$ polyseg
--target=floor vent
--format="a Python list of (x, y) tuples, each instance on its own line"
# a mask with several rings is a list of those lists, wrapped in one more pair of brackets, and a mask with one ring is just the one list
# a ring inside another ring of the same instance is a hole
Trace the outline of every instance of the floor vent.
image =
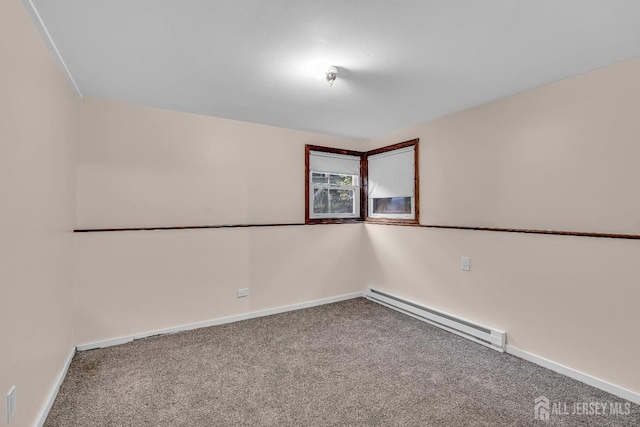
[(423, 306), (396, 296), (368, 287), (365, 291), (365, 297), (370, 300), (381, 304), (448, 331), (456, 334), (501, 352), (506, 351), (506, 333), (483, 326), (428, 307)]

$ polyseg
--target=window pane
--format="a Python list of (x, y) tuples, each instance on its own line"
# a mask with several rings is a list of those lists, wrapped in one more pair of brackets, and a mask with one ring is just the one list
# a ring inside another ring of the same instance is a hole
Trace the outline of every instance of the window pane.
[(394, 197), (392, 198), (377, 198), (373, 199), (373, 213), (380, 214), (411, 214), (411, 197)]
[(331, 189), (330, 194), (331, 202), (330, 200), (331, 209), (331, 213), (353, 213), (354, 209), (354, 194), (353, 190), (341, 190)]
[(353, 184), (353, 175), (331, 174), (329, 180), (330, 178), (330, 184), (335, 185), (348, 186), (352, 186)]
[(329, 213), (328, 196), (328, 189), (314, 189), (313, 194), (313, 212), (316, 214)]
[(305, 188), (307, 192), (307, 206), (305, 210), (308, 214), (305, 218), (305, 223), (321, 222), (327, 219), (336, 219), (336, 222), (348, 222), (348, 218), (355, 218), (362, 219), (361, 210), (362, 198), (364, 194), (360, 187), (362, 179), (360, 173), (360, 166), (364, 158), (364, 153), (356, 152), (352, 154), (342, 154), (342, 150), (312, 146), (307, 145), (305, 150), (307, 154)]
[(323, 184), (329, 183), (328, 182), (329, 174), (317, 172), (312, 172), (312, 183)]

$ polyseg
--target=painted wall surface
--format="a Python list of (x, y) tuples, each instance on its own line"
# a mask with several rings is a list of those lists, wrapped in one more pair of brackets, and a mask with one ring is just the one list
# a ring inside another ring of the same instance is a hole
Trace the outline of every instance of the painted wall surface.
[[(83, 233), (75, 235), (76, 335), (80, 345), (242, 314), (333, 297), (362, 290), (360, 274), (363, 227), (359, 224), (344, 225), (305, 226), (141, 232)], [(236, 291), (240, 288), (250, 288), (250, 297), (237, 298)]]
[[(373, 140), (371, 148), (420, 137), (421, 223), (426, 224), (640, 234), (640, 198), (636, 197), (640, 174), (636, 159), (640, 158), (640, 121), (636, 119), (640, 107), (640, 58), (517, 95)], [(636, 268), (640, 253), (640, 241), (595, 238), (409, 228), (366, 225), (366, 247), (367, 283), (420, 302), (506, 331), (510, 345), (639, 393), (640, 375), (636, 365), (640, 357), (640, 340), (636, 337), (640, 316), (636, 303), (640, 295), (640, 281)], [(471, 272), (461, 272), (460, 257), (471, 257)]]
[(173, 226), (304, 222), (304, 144), (312, 144), (355, 149), (364, 147), (362, 141), (316, 134), (116, 102), (85, 98), (80, 103), (80, 151), (78, 167), (77, 228)]
[(640, 198), (634, 196), (640, 175), (637, 161), (640, 156), (640, 122), (637, 118), (640, 107), (640, 84), (637, 78), (640, 68), (640, 57), (593, 72), (552, 84), (376, 139), (370, 146), (376, 147), (420, 136), (421, 198), (421, 222), (427, 224), (542, 229), (592, 232), (640, 234)]
[[(368, 285), (384, 290), (478, 323), (506, 331), (509, 345), (636, 392), (640, 392), (640, 374), (637, 369), (640, 352), (637, 328), (640, 323), (637, 303), (640, 298), (640, 288), (636, 271), (640, 245), (636, 241), (473, 231), (381, 226), (367, 224), (366, 228)], [(461, 271), (461, 256), (471, 257), (471, 271)]]
[[(80, 104), (80, 157), (77, 169), (78, 187), (78, 228), (91, 228), (286, 223), (304, 223), (304, 144), (313, 144), (358, 149), (364, 142), (95, 99), (83, 99)], [(83, 344), (345, 294), (363, 290), (358, 273), (361, 266), (362, 227), (358, 224), (349, 226), (305, 226), (168, 231), (148, 231), (75, 234), (75, 306), (78, 344)], [(251, 296), (238, 300), (236, 289), (250, 287)]]
[(19, 1), (8, 0), (0, 2), (0, 56), (3, 62), (0, 77), (0, 321), (0, 391), (2, 398), (0, 406), (0, 422), (4, 424), (6, 419), (5, 395), (13, 384), (17, 387), (17, 414), (10, 426), (32, 426), (46, 403), (57, 376), (74, 345), (72, 318), (72, 234), (75, 212), (75, 140), (77, 124), (77, 99)]

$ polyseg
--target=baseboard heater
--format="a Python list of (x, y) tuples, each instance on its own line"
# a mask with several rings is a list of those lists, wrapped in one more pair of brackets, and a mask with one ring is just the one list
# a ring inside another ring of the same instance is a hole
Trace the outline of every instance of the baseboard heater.
[(368, 287), (365, 291), (365, 297), (374, 302), (378, 303), (458, 335), (501, 352), (506, 351), (506, 333), (483, 326), (431, 308), (417, 304), (411, 301)]

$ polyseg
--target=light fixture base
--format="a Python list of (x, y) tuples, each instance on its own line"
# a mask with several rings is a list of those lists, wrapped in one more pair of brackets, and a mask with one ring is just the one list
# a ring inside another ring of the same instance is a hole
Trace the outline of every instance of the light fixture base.
[(326, 80), (328, 83), (331, 88), (337, 77), (338, 73), (338, 68), (335, 66), (330, 66), (327, 71), (326, 74)]

